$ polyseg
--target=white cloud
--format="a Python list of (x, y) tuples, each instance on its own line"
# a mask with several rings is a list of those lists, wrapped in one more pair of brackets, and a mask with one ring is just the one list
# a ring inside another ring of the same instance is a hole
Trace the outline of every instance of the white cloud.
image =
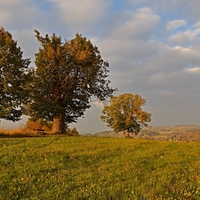
[(187, 24), (185, 20), (179, 20), (175, 19), (177, 20), (173, 20), (167, 23), (166, 28), (169, 30), (175, 29), (181, 26), (183, 26)]
[[(35, 35), (34, 31), (32, 29), (26, 30), (16, 30), (12, 31), (13, 39), (16, 41), (18, 41), (18, 46), (20, 46), (23, 52), (23, 57), (26, 58), (32, 58), (32, 61), (31, 66), (35, 65), (34, 64), (34, 55), (38, 50), (39, 46), (39, 42), (38, 44), (37, 40), (34, 35)], [(30, 45), (27, 45), (28, 44)]]
[[(165, 11), (165, 12), (169, 10), (174, 10), (178, 8), (180, 4), (180, 1), (184, 2), (185, 1), (186, 3), (186, 0), (164, 0), (160, 1), (154, 0), (126, 0), (126, 2), (132, 5), (142, 6), (146, 5), (146, 6), (150, 7), (155, 10)], [(182, 3), (182, 4), (186, 5), (183, 3)]]
[(99, 46), (102, 52), (106, 55), (106, 59), (115, 63), (122, 61), (123, 62), (128, 61), (132, 61), (137, 63), (147, 59), (149, 57), (156, 54), (162, 47), (160, 43), (150, 40), (151, 41), (133, 40), (131, 41), (126, 38), (119, 39), (111, 38), (103, 40), (99, 43)]
[(199, 20), (200, 16), (199, 7), (200, 9), (200, 1), (198, 0), (189, 0), (191, 1), (185, 0), (164, 0), (160, 1), (156, 0), (125, 0), (126, 2), (134, 7), (140, 7), (145, 6), (151, 8), (153, 11), (162, 15), (164, 12), (165, 16), (166, 16), (167, 13), (169, 18), (170, 17), (174, 15), (179, 15), (181, 18), (186, 17), (189, 19), (195, 20)]
[[(123, 38), (128, 40), (133, 39), (146, 39), (150, 37), (152, 35), (155, 28), (160, 22), (160, 18), (158, 15), (154, 14), (150, 8), (143, 8), (139, 9), (135, 12), (127, 11), (129, 10), (124, 10), (118, 13), (114, 14), (112, 21), (108, 24), (107, 29), (109, 36), (117, 39), (121, 39)], [(113, 24), (113, 20), (119, 19), (119, 21), (115, 21)]]
[(36, 17), (39, 13), (39, 11), (36, 5), (33, 0), (28, 1), (24, 0), (14, 0), (8, 1), (4, 0), (0, 2), (0, 24), (4, 27), (11, 28), (20, 29), (24, 29), (24, 27), (31, 27), (33, 24)]
[(195, 29), (189, 29), (185, 31), (181, 32), (179, 32), (175, 34), (170, 37), (169, 37), (168, 41), (170, 44), (177, 45), (189, 46), (194, 44), (198, 42), (200, 39), (199, 34), (200, 36), (200, 27), (199, 27)]
[(85, 30), (83, 31), (91, 31), (91, 28), (95, 26), (95, 27), (100, 25), (102, 21), (107, 15), (110, 5), (110, 0), (100, 0), (96, 1), (92, 0), (64, 0), (66, 1), (60, 0), (49, 0), (49, 1), (54, 3), (53, 6), (55, 7), (54, 10), (60, 17), (64, 24), (66, 29), (71, 29), (77, 32)]
[(196, 67), (188, 69), (187, 70), (188, 72), (194, 74), (198, 73), (199, 75), (200, 71), (200, 67)]
[(104, 105), (105, 105), (104, 102), (103, 102), (96, 100), (94, 101), (92, 101), (92, 105), (98, 108), (103, 109)]
[(195, 27), (200, 27), (200, 21), (196, 23), (192, 26)]

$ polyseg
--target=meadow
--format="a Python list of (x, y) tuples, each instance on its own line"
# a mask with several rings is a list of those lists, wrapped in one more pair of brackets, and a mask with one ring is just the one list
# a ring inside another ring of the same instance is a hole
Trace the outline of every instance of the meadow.
[(59, 199), (86, 200), (105, 200), (118, 199), (122, 200), (131, 199), (157, 199), (200, 199), (200, 143), (196, 142), (191, 142), (159, 141), (139, 139), (87, 137), (85, 136), (75, 137), (51, 137), (15, 138), (0, 138), (0, 199), (5, 200), (9, 199), (54, 200)]

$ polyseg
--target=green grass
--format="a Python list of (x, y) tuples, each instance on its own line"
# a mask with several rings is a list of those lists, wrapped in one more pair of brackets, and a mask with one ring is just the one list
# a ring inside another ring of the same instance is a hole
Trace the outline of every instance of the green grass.
[(42, 137), (39, 138), (0, 139), (0, 199), (29, 199), (34, 200), (39, 199), (43, 200), (70, 199), (74, 200), (79, 199), (103, 200), (120, 199), (185, 199), (200, 199), (200, 143), (170, 142), (130, 139), (105, 138), (89, 137)]

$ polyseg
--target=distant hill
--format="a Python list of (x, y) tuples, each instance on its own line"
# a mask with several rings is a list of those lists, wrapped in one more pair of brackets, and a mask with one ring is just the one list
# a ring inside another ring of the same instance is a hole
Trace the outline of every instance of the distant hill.
[[(150, 126), (141, 130), (141, 131), (138, 135), (133, 137), (150, 139), (161, 140), (167, 140), (186, 141), (200, 141), (200, 126), (194, 125), (177, 125), (173, 126)], [(123, 133), (122, 132), (118, 133), (116, 133), (112, 131), (102, 131), (104, 132), (99, 132), (94, 134), (94, 136), (103, 137), (114, 137), (121, 138), (125, 137)]]
[(104, 132), (99, 132), (94, 134), (94, 136), (103, 137), (118, 137), (116, 138), (124, 137), (123, 133), (116, 133), (112, 131), (102, 131)]

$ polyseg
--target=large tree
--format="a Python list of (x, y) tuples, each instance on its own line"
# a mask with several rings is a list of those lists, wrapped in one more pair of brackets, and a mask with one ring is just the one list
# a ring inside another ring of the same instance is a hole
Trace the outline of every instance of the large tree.
[(3, 27), (0, 27), (0, 118), (7, 120), (16, 121), (20, 120), (20, 118), (23, 112), (23, 104), (26, 103), (27, 97), (26, 87), (28, 78), (28, 67), (30, 63), (30, 59), (22, 59), (23, 53), (20, 47), (17, 46), (17, 42), (13, 40), (11, 33), (7, 32)]
[(65, 133), (67, 123), (76, 122), (78, 117), (82, 116), (85, 110), (90, 107), (90, 102), (92, 96), (102, 101), (111, 96), (115, 90), (109, 86), (110, 82), (107, 78), (109, 70), (108, 71), (109, 64), (103, 60), (97, 47), (92, 44), (90, 40), (88, 40), (80, 34), (76, 34), (75, 38), (67, 41), (62, 42), (61, 37), (59, 37), (54, 34), (50, 37), (49, 35), (42, 37), (38, 31), (35, 31), (37, 40), (40, 44), (39, 52), (35, 54), (35, 60), (36, 68), (31, 91), (32, 97), (28, 107), (29, 115), (34, 119), (42, 118), (48, 121), (53, 121), (52, 133)]
[(105, 106), (100, 117), (102, 121), (106, 122), (108, 126), (114, 129), (114, 131), (118, 132), (125, 131), (126, 136), (130, 136), (130, 133), (134, 133), (137, 135), (140, 131), (143, 126), (148, 126), (147, 122), (151, 122), (151, 114), (145, 111), (143, 111), (141, 107), (146, 104), (146, 99), (142, 98), (140, 95), (136, 94), (125, 93), (118, 96), (111, 97), (111, 101), (109, 106)]

